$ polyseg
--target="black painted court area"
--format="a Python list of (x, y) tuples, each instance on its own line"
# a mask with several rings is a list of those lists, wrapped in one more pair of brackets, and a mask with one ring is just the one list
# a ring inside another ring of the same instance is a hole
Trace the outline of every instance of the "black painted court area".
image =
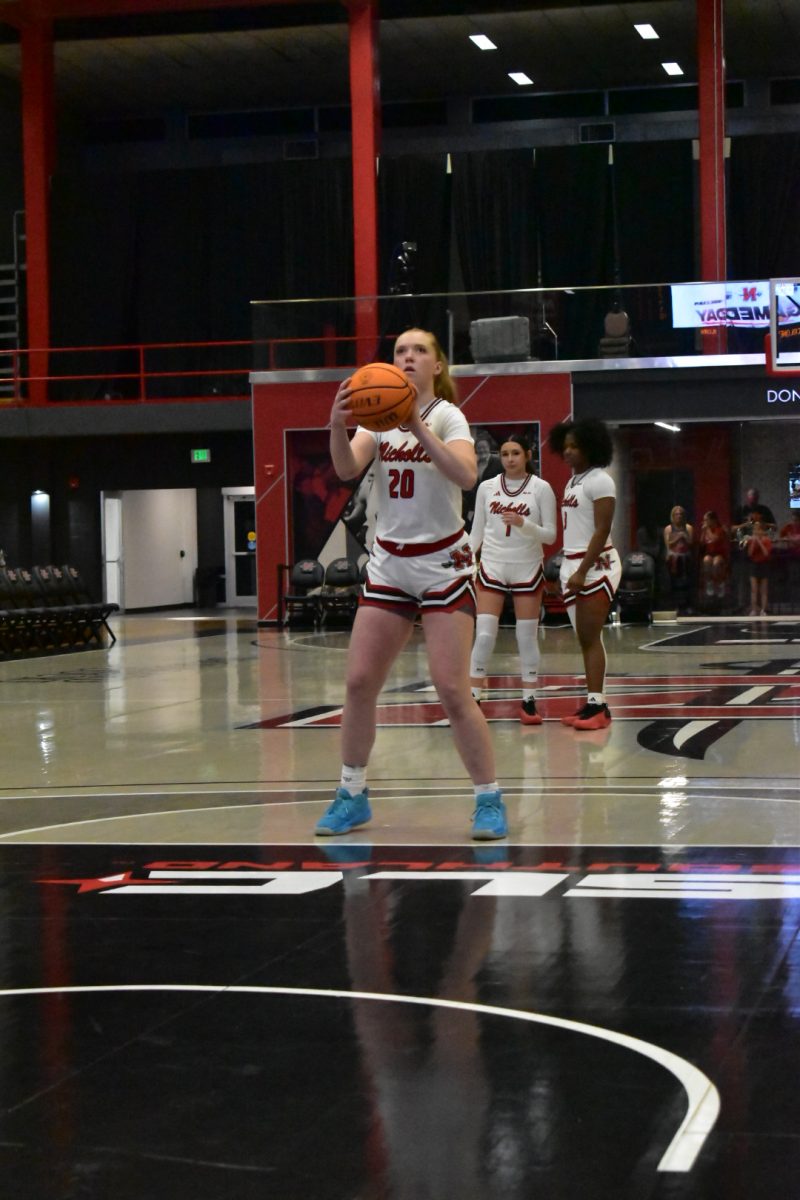
[[(3, 912), (0, 1162), (5, 1194), (15, 1200), (165, 1200), (180, 1196), (217, 1200), (521, 1200), (536, 1197), (564, 1200), (717, 1200), (796, 1196), (800, 1171), (800, 850), (589, 848), (297, 846), (263, 847), (129, 847), (17, 845), (0, 849)], [(698, 1119), (681, 1137), (682, 1122), (694, 1105)], [(688, 1085), (673, 1068), (686, 1063)]]

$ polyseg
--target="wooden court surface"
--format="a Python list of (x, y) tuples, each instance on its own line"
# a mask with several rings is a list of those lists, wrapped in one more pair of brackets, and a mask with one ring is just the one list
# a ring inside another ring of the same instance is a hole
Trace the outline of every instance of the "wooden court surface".
[(338, 733), (347, 633), (260, 629), (248, 615), (120, 617), (112, 650), (0, 663), (4, 745), (0, 827), (4, 912), (0, 1019), (5, 1029), (0, 1161), (15, 1198), (168, 1197), (178, 1190), (217, 1200), (463, 1197), (718, 1198), (796, 1195), (800, 1157), (800, 757), (800, 622), (791, 618), (607, 628), (611, 729), (579, 734), (558, 722), (580, 696), (577, 646), (568, 627), (542, 631), (541, 728), (519, 725), (514, 631), (501, 629), (487, 711), (512, 828), (508, 839), (488, 846), (470, 840), (471, 793), (427, 676), (423, 646), (416, 632), (381, 697), (378, 738), (369, 771), (374, 823), (342, 839), (315, 840), (311, 832), (338, 781)]

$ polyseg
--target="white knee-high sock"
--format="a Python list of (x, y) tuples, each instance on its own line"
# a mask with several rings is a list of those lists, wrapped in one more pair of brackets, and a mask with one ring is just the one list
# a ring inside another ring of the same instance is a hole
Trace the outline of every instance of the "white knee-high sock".
[(523, 689), (523, 699), (529, 699), (533, 696), (538, 676), (538, 670), (540, 659), (540, 652), (538, 644), (538, 619), (516, 620), (516, 636), (520, 660)]
[[(486, 674), (488, 665), (492, 655), (497, 637), (499, 625), (499, 617), (489, 614), (478, 614), (476, 621), (476, 634), (470, 662), (470, 673), (473, 678), (484, 679)], [(481, 690), (473, 688), (473, 693)]]

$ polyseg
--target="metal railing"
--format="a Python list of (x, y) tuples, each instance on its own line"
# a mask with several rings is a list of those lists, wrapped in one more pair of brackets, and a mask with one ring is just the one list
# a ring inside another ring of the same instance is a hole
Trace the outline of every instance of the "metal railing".
[[(436, 332), (454, 366), (482, 363), (647, 359), (657, 366), (714, 353), (732, 356), (763, 355), (768, 305), (760, 284), (731, 282), (714, 284), (531, 288), (504, 291), (418, 294), (252, 302), (253, 337), (246, 339), (36, 348), (0, 350), (0, 367), (10, 363), (10, 388), (4, 404), (52, 403), (157, 403), (166, 401), (236, 399), (248, 395), (251, 371), (349, 369), (372, 359), (390, 359), (394, 337), (403, 330), (416, 325)], [(675, 288), (719, 289), (725, 300), (716, 308), (698, 303), (695, 324), (677, 309)], [(623, 336), (609, 336), (620, 329), (620, 316), (628, 318)]]

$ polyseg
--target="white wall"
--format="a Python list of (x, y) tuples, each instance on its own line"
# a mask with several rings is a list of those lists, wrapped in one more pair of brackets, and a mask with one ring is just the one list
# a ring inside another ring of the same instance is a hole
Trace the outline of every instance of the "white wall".
[(124, 564), (124, 603), (126, 609), (179, 605), (192, 602), (194, 573), (197, 565), (197, 533), (195, 489), (153, 489), (122, 492), (122, 533)]

